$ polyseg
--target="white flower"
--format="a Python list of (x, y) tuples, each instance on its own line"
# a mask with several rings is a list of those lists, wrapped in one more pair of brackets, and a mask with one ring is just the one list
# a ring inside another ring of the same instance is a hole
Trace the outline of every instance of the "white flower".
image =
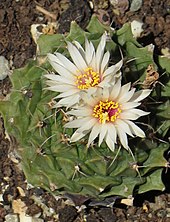
[(88, 141), (88, 146), (99, 136), (98, 147), (105, 140), (109, 148), (114, 151), (117, 141), (117, 137), (119, 137), (120, 142), (124, 148), (129, 149), (128, 143), (127, 134), (134, 137), (134, 135), (142, 138), (145, 137), (145, 133), (134, 123), (131, 121), (137, 119), (142, 116), (146, 115), (149, 113), (135, 108), (140, 105), (140, 101), (149, 95), (151, 91), (147, 89), (135, 92), (135, 89), (130, 89), (131, 83), (121, 86), (121, 82), (119, 79), (113, 87), (101, 89), (97, 89), (96, 96), (89, 95), (84, 96), (85, 103), (84, 105), (76, 109), (70, 111), (67, 113), (73, 115), (77, 118), (72, 121), (65, 124), (65, 128), (78, 128), (72, 136), (71, 138), (71, 142), (75, 142), (82, 138), (87, 134), (90, 133)]
[(81, 100), (82, 96), (82, 92), (86, 91), (91, 94), (93, 94), (97, 87), (107, 87), (114, 83), (117, 78), (120, 78), (121, 74), (120, 69), (122, 65), (122, 60), (116, 64), (109, 67), (108, 66), (109, 59), (110, 55), (109, 51), (105, 52), (106, 38), (106, 34), (103, 35), (97, 48), (96, 51), (92, 43), (85, 39), (85, 51), (79, 43), (75, 41), (74, 44), (68, 42), (67, 45), (68, 51), (71, 57), (72, 62), (60, 53), (48, 54), (48, 59), (53, 68), (55, 69), (58, 74), (48, 74), (44, 76), (50, 80), (47, 80), (47, 85), (49, 86), (47, 89), (61, 93), (55, 98), (60, 98), (60, 100), (56, 106), (65, 106), (70, 107), (77, 103)]

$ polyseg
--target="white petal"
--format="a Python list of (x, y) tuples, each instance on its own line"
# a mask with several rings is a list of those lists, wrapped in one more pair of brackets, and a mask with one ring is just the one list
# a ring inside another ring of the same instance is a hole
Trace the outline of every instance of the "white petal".
[(119, 137), (121, 143), (125, 149), (129, 149), (127, 137), (126, 133), (120, 128), (117, 128), (118, 137)]
[(98, 145), (99, 147), (103, 141), (103, 140), (106, 135), (108, 126), (107, 128), (107, 124), (101, 124), (101, 128), (99, 136), (99, 140)]
[(75, 78), (70, 78), (72, 79), (68, 78), (58, 75), (50, 74), (46, 74), (48, 75), (45, 75), (45, 77), (51, 79), (51, 80), (63, 83), (68, 84), (75, 85)]
[(78, 128), (85, 124), (86, 122), (90, 120), (90, 118), (88, 117), (86, 118), (82, 118), (76, 119), (72, 121), (65, 124), (64, 127), (67, 128)]
[(106, 100), (109, 99), (109, 89), (108, 88), (104, 88), (103, 92), (102, 99)]
[(123, 62), (123, 60), (121, 60), (116, 64), (111, 66), (107, 69), (105, 71), (103, 74), (103, 78), (104, 77), (108, 75), (116, 75), (117, 72), (121, 69)]
[(138, 109), (129, 109), (131, 110), (122, 111), (124, 112), (120, 113), (120, 119), (124, 119), (135, 120), (140, 117), (146, 115), (150, 114), (148, 113), (150, 112), (146, 112)]
[(72, 73), (55, 61), (49, 61), (52, 66), (56, 71), (57, 72), (62, 76), (66, 78), (68, 78), (72, 80), (74, 79), (74, 77), (73, 73)]
[(130, 127), (134, 135), (138, 136), (139, 137), (144, 138), (145, 137), (145, 133), (142, 131), (144, 130), (142, 130), (135, 124), (131, 121), (125, 120), (125, 121)]
[[(61, 92), (65, 92), (66, 90), (70, 90), (75, 89), (75, 87), (70, 85), (65, 84), (61, 84), (60, 82), (60, 84), (56, 83), (56, 84), (46, 88), (47, 89), (52, 91)], [(47, 82), (46, 80), (47, 85), (50, 85), (48, 80)]]
[(91, 110), (93, 109), (84, 108), (83, 106), (83, 108), (76, 110), (72, 110), (67, 112), (67, 114), (74, 115), (78, 117), (91, 116), (93, 111)]
[(131, 84), (132, 83), (128, 83), (124, 85), (123, 85), (120, 90), (119, 94), (117, 98), (117, 99), (119, 103), (119, 98), (124, 97), (126, 95), (130, 88)]
[(68, 50), (73, 61), (77, 67), (78, 70), (83, 70), (88, 67), (87, 66), (87, 65), (84, 59), (79, 51), (74, 45), (69, 42), (67, 43), (68, 45)]
[(122, 110), (126, 110), (134, 108), (140, 105), (140, 103), (136, 102), (129, 102), (121, 104), (121, 108)]
[(114, 85), (110, 94), (110, 96), (112, 100), (116, 100), (117, 97), (120, 91), (121, 87), (121, 80), (118, 80), (115, 85)]
[(82, 98), (84, 102), (88, 105), (92, 107), (96, 105), (94, 104), (97, 104), (96, 99), (94, 98), (90, 95), (86, 94), (85, 96), (84, 94)]
[(135, 113), (139, 116), (138, 117), (147, 115), (151, 112), (147, 112), (139, 109), (130, 109), (132, 110), (128, 110), (128, 112)]
[(93, 45), (91, 41), (89, 44), (89, 42), (86, 38), (85, 43), (85, 58), (88, 65), (90, 65), (95, 54), (95, 50)]
[(80, 132), (82, 132), (90, 129), (96, 124), (97, 120), (98, 119), (92, 118), (90, 120), (86, 121), (87, 122), (83, 124), (78, 130)]
[(108, 76), (104, 78), (98, 85), (98, 87), (104, 88), (105, 86), (106, 88), (110, 87), (114, 80), (112, 82), (112, 77), (110, 76)]
[(85, 58), (84, 55), (85, 57), (85, 52), (83, 48), (80, 44), (79, 42), (75, 41), (74, 42), (74, 46), (75, 44), (78, 50), (81, 54), (83, 58)]
[(108, 64), (110, 55), (110, 53), (108, 50), (104, 55), (101, 63), (101, 67), (100, 72), (102, 76), (102, 72), (103, 73), (105, 69)]
[[(53, 62), (58, 64), (62, 66), (63, 66), (63, 63), (57, 58), (55, 54), (48, 53), (47, 56), (47, 58), (50, 63)], [(60, 54), (60, 53), (59, 52), (59, 54)]]
[(65, 92), (61, 93), (57, 96), (55, 97), (56, 99), (65, 97), (72, 96), (80, 91), (76, 90), (78, 89), (73, 89), (69, 90)]
[(82, 133), (75, 131), (75, 132), (70, 139), (70, 142), (75, 142), (79, 140), (85, 136), (87, 134), (83, 133)]
[(63, 55), (59, 53), (55, 53), (55, 54), (58, 59), (59, 60), (60, 60), (64, 67), (69, 71), (74, 74), (75, 72), (76, 74), (77, 68), (69, 59), (68, 59)]
[(61, 99), (58, 103), (60, 105), (66, 106), (68, 108), (74, 105), (79, 102), (80, 98), (80, 95), (78, 94), (74, 94), (76, 95), (66, 97), (66, 98)]
[(96, 93), (97, 87), (91, 87), (86, 90), (88, 97), (89, 97)]
[(122, 103), (121, 104), (126, 102), (133, 96), (135, 89), (134, 89), (130, 90), (130, 91), (125, 93), (121, 93), (121, 95), (118, 95), (120, 96), (116, 99), (120, 102), (118, 103)]
[(116, 123), (117, 128), (120, 128), (126, 133), (132, 137), (134, 137), (132, 133), (131, 129), (128, 124), (124, 121), (120, 119), (118, 119), (117, 118)]
[(138, 102), (142, 100), (148, 96), (151, 92), (151, 90), (147, 89), (145, 90), (141, 90), (135, 93), (134, 94), (130, 100), (130, 101), (134, 102)]
[(115, 143), (117, 143), (116, 139), (117, 141), (117, 131), (114, 124), (113, 123), (109, 123), (107, 124), (108, 130), (108, 134), (112, 139), (114, 142)]
[(124, 112), (120, 113), (120, 119), (127, 120), (135, 120), (139, 118), (139, 117), (136, 113), (132, 113), (128, 112), (128, 110), (127, 110)]
[(115, 148), (115, 144), (111, 137), (108, 135), (106, 137), (106, 143), (108, 146), (110, 150), (114, 152)]
[(105, 48), (106, 40), (106, 34), (103, 34), (102, 36), (99, 44), (96, 51), (96, 56), (95, 54), (96, 58), (96, 71), (99, 72), (100, 72), (100, 67), (102, 60)]
[(87, 147), (88, 146), (95, 140), (95, 138), (99, 135), (100, 131), (100, 126), (98, 122), (93, 126), (93, 127), (89, 136)]

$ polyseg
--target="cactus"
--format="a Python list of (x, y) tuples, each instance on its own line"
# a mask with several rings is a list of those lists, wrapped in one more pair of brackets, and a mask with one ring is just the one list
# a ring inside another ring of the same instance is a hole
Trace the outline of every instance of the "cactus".
[[(100, 24), (96, 17), (92, 17), (85, 33), (75, 22), (72, 23), (70, 33), (65, 36), (59, 34), (39, 36), (37, 58), (38, 59), (29, 61), (25, 67), (15, 70), (11, 76), (12, 90), (8, 101), (0, 101), (0, 111), (4, 119), (6, 132), (11, 136), (15, 137), (17, 141), (17, 151), (21, 158), (22, 162), (22, 166), (28, 182), (35, 186), (41, 187), (55, 194), (79, 194), (100, 199), (115, 195), (126, 197), (154, 189), (162, 190), (164, 187), (161, 177), (162, 169), (167, 166), (167, 162), (163, 155), (168, 148), (168, 143), (152, 139), (147, 136), (145, 139), (137, 138), (133, 138), (129, 140), (129, 145), (135, 158), (135, 163), (133, 156), (126, 149), (119, 149), (118, 145), (113, 153), (107, 146), (104, 142), (99, 148), (94, 142), (93, 147), (87, 148), (87, 137), (73, 144), (68, 142), (74, 129), (67, 129), (62, 126), (68, 121), (65, 108), (52, 109), (53, 103), (56, 102), (52, 99), (59, 94), (45, 90), (46, 86), (44, 75), (52, 69), (46, 58), (47, 53), (57, 51), (67, 56), (66, 41), (77, 41), (82, 45), (86, 37), (97, 45), (102, 34), (106, 31), (109, 35), (106, 47), (111, 53), (113, 61), (120, 61), (120, 47), (126, 61), (132, 59), (127, 70), (125, 64), (123, 67), (123, 80), (126, 84), (127, 81), (135, 82), (137, 80), (143, 81), (145, 77), (148, 65), (153, 64), (156, 68), (156, 64), (153, 59), (153, 52), (149, 51), (147, 47), (143, 47), (133, 38), (129, 24), (125, 24), (120, 30), (114, 31), (107, 26)], [(153, 90), (151, 97), (157, 101), (161, 101), (160, 93), (162, 93), (164, 103), (158, 106), (157, 104), (149, 105), (149, 100), (142, 104), (151, 112), (149, 124), (147, 116), (143, 118), (143, 127), (146, 131), (148, 123), (156, 132), (158, 129), (158, 135), (162, 138), (166, 137), (169, 126), (168, 95), (168, 83), (163, 90), (161, 86), (156, 87), (157, 91)], [(170, 68), (164, 58), (158, 57), (159, 65), (163, 70), (166, 69), (170, 73)], [(153, 121), (152, 115), (158, 116), (156, 122)]]

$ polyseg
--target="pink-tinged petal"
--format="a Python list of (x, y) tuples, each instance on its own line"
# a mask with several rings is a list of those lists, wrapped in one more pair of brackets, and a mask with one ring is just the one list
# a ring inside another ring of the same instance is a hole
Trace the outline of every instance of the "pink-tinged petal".
[(115, 144), (111, 137), (110, 138), (109, 134), (107, 134), (106, 139), (106, 143), (111, 151), (114, 152), (115, 148)]
[(119, 136), (120, 141), (124, 148), (128, 150), (129, 149), (127, 137), (126, 133), (120, 128), (117, 128), (118, 138)]
[(58, 60), (61, 60), (59, 61), (63, 64), (61, 65), (64, 66), (67, 70), (73, 74), (76, 73), (77, 69), (77, 67), (68, 59), (63, 55), (60, 53), (55, 53), (56, 56)]
[(100, 132), (100, 127), (98, 121), (93, 127), (89, 136), (88, 142), (87, 146), (89, 146), (96, 138), (99, 134)]
[(117, 119), (115, 125), (116, 123), (117, 128), (120, 128), (121, 129), (126, 133), (132, 137), (134, 137), (132, 133), (131, 129), (128, 124), (124, 121), (120, 119)]
[(133, 134), (139, 137), (144, 138), (145, 136), (145, 134), (143, 130), (142, 130), (135, 124), (131, 121), (127, 120), (124, 121), (129, 125), (129, 128), (130, 126), (132, 133), (133, 131)]
[(110, 56), (110, 52), (108, 51), (104, 54), (101, 64), (100, 72), (101, 74), (102, 75), (104, 71), (108, 64)]
[(69, 42), (67, 43), (68, 45), (68, 50), (72, 59), (74, 63), (77, 67), (78, 70), (82, 70), (82, 71), (86, 69), (87, 67), (87, 65), (84, 59), (79, 51), (74, 45)]
[(123, 60), (120, 60), (117, 64), (113, 65), (106, 69), (104, 73), (103, 72), (103, 77), (107, 76), (108, 75), (116, 75), (119, 70), (120, 70), (123, 64)]
[(141, 90), (137, 92), (136, 91), (132, 97), (129, 102), (139, 102), (148, 96), (151, 92), (151, 90), (147, 89), (145, 90)]

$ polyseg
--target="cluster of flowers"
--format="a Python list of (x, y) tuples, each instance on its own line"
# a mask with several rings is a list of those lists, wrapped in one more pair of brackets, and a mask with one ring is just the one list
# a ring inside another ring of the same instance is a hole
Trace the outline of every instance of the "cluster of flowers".
[(65, 107), (70, 110), (66, 113), (75, 117), (73, 120), (65, 124), (65, 127), (70, 128), (77, 128), (71, 138), (71, 142), (76, 142), (89, 133), (88, 146), (98, 137), (98, 146), (100, 146), (104, 139), (109, 148), (114, 151), (118, 136), (120, 142), (125, 149), (129, 149), (127, 135), (136, 136), (143, 138), (146, 134), (131, 120), (135, 120), (142, 116), (146, 115), (149, 113), (135, 108), (140, 105), (140, 101), (147, 97), (151, 93), (148, 89), (135, 92), (135, 88), (131, 88), (131, 83), (128, 83), (122, 86), (121, 83), (122, 76), (121, 69), (123, 62), (121, 59), (116, 65), (109, 66), (109, 61), (110, 55), (109, 51), (105, 52), (105, 48), (107, 36), (103, 34), (96, 50), (95, 49), (93, 44), (86, 39), (84, 49), (76, 40), (73, 44), (69, 42), (67, 44), (67, 48), (72, 60), (70, 60), (60, 53), (48, 54), (48, 59), (53, 68), (56, 70), (57, 74), (48, 74), (44, 76), (49, 79), (47, 80), (48, 90), (59, 92), (59, 95), (54, 99), (60, 99), (54, 107)]

